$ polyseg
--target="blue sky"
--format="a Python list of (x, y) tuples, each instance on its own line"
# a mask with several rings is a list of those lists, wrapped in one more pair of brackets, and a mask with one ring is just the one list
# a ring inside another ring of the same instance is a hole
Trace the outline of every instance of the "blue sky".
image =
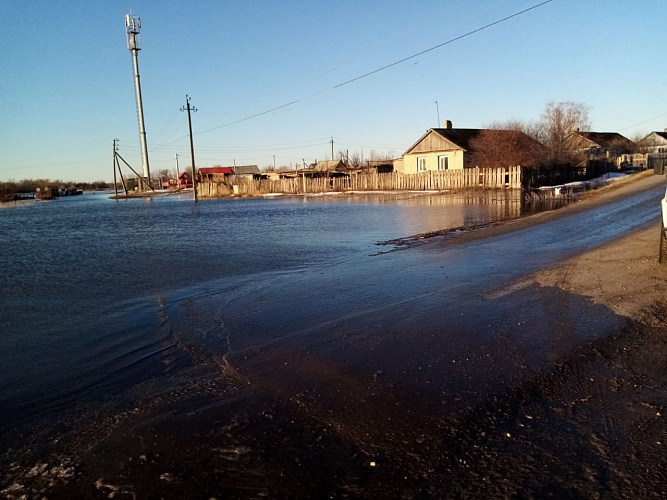
[(85, 181), (112, 180), (112, 141), (117, 138), (121, 155), (140, 172), (141, 162), (131, 55), (127, 49), (124, 18), (129, 12), (142, 18), (139, 61), (151, 171), (174, 167), (177, 153), (181, 168), (191, 165), (186, 113), (180, 111), (187, 93), (198, 111), (192, 115), (197, 166), (257, 164), (261, 167), (287, 165), (330, 158), (332, 136), (336, 151), (392, 153), (397, 157), (429, 128), (448, 118), (457, 127), (476, 128), (507, 119), (537, 120), (548, 101), (574, 101), (589, 104), (593, 131), (617, 131), (629, 137), (667, 128), (667, 72), (664, 62), (666, 3), (662, 0), (555, 0), (495, 26), (343, 86), (338, 85), (541, 3), (537, 0), (309, 1), (133, 1), (0, 1), (2, 57), (0, 61), (0, 180), (43, 178)]

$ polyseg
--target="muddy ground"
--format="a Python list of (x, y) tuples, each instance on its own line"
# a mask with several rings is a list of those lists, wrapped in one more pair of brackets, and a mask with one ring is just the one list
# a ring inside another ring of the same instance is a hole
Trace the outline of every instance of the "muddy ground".
[[(276, 351), (247, 363), (221, 358), (203, 360), (194, 371), (177, 375), (164, 387), (145, 387), (126, 403), (122, 411), (99, 404), (79, 409), (64, 423), (44, 423), (26, 433), (24, 441), (2, 455), (0, 491), (4, 498), (577, 498), (667, 498), (667, 266), (658, 266), (658, 220), (654, 226), (515, 282), (516, 293), (540, 294), (556, 318), (576, 301), (585, 301), (624, 320), (618, 329), (555, 358), (541, 371), (529, 366), (501, 387), (481, 393), (484, 397), (445, 393), (447, 373), (455, 363), (465, 363), (456, 373), (466, 374), (466, 359), (437, 352), (437, 342), (424, 333), (411, 337), (423, 351), (417, 368), (396, 357), (397, 366), (404, 376), (385, 369), (367, 373), (356, 369), (344, 340), (319, 352)], [(632, 182), (589, 197), (572, 210), (632, 191)], [(512, 360), (513, 353), (500, 342), (488, 359)], [(540, 216), (522, 225), (547, 221), (549, 216)], [(512, 230), (512, 224), (486, 233)], [(457, 244), (451, 240), (429, 244)]]

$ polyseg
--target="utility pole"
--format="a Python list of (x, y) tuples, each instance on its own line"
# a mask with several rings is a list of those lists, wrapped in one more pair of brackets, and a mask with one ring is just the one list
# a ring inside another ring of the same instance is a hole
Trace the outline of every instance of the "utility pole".
[(116, 145), (118, 139), (114, 139), (113, 142), (113, 162), (114, 182), (115, 196), (117, 197), (118, 196), (117, 183), (116, 166), (117, 162), (116, 155), (116, 150), (117, 152)]
[(437, 112), (437, 127), (440, 127), (441, 125), (439, 111), (438, 101), (436, 99), (435, 103)]
[(331, 160), (334, 160), (334, 141), (332, 136), (331, 141)]
[(187, 110), (188, 115), (188, 119), (190, 140), (191, 153), (192, 165), (193, 189), (194, 195), (194, 201), (197, 202), (197, 179), (193, 141), (192, 129), (191, 120), (191, 111), (196, 112), (196, 108), (190, 106), (190, 97), (186, 94), (186, 107), (182, 107), (181, 111)]
[(177, 154), (175, 155), (176, 159), (176, 164), (177, 176), (176, 180), (177, 184), (177, 187), (180, 187), (180, 174), (178, 158), (180, 156)]
[(126, 28), (128, 49), (132, 52), (133, 58), (138, 117), (142, 152), (143, 176), (147, 185), (151, 187), (147, 144), (142, 101), (139, 71), (138, 64), (138, 51), (140, 50), (139, 35), (141, 25), (140, 18), (127, 15), (125, 22)]

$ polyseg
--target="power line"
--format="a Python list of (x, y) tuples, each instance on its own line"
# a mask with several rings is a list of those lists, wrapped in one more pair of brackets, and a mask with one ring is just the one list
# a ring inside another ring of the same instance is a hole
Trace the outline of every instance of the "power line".
[(642, 125), (651, 121), (655, 120), (664, 116), (667, 115), (667, 111), (666, 113), (662, 113), (651, 118), (647, 119), (643, 121), (623, 128), (618, 131), (622, 131), (627, 130), (633, 128), (637, 126)]
[(470, 31), (432, 47), (419, 52), (356, 77), (333, 86), (329, 88), (275, 107), (225, 124), (201, 131), (198, 133), (204, 133), (240, 123), (246, 121), (280, 110), (301, 102), (329, 91), (337, 89), (375, 74), (445, 46), (502, 23), (536, 9), (554, 1), (555, 0), (545, 0), (545, 1), (485, 25), (479, 28)]
[(535, 5), (501, 19), (488, 24), (459, 36), (453, 38), (435, 46), (381, 67), (367, 73), (336, 85), (329, 90), (336, 89), (367, 77), (397, 65), (415, 58), (437, 49), (465, 38), (494, 26), (530, 11), (547, 4), (554, 0), (545, 0), (539, 4)]
[[(197, 132), (197, 135), (240, 123), (284, 109), (330, 91), (335, 90), (416, 58), (485, 30), (536, 9), (554, 1), (555, 0), (546, 0), (537, 4), (470, 31), (424, 50), (373, 70), (356, 77), (335, 85), (329, 88), (291, 101), (231, 122)], [(187, 135), (175, 140), (150, 149), (153, 152), (167, 148), (172, 145), (188, 138)], [(171, 124), (176, 113), (168, 119), (167, 124), (158, 132), (157, 136), (164, 134)], [(76, 161), (74, 162), (65, 162), (55, 165), (63, 165), (79, 163), (83, 163), (83, 161)], [(18, 170), (31, 168), (35, 167), (25, 167), (21, 168), (7, 168), (4, 170)], [(655, 119), (665, 115), (663, 114), (651, 119)], [(651, 121), (647, 120), (634, 126)]]

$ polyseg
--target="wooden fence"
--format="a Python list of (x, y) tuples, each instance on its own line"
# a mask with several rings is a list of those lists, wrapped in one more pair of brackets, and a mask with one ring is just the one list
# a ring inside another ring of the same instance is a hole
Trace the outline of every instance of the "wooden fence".
[(297, 177), (287, 177), (276, 180), (229, 176), (201, 180), (198, 184), (199, 195), (203, 197), (238, 196), (258, 196), (272, 193), (293, 194), (360, 191), (436, 191), (478, 188), (502, 188), (521, 189), (521, 167), (515, 167), (491, 169), (477, 168), (445, 171), (429, 171), (415, 174), (391, 173), (370, 173), (356, 172), (337, 177), (312, 177), (302, 174)]
[(647, 166), (649, 169), (653, 169), (655, 174), (660, 175), (666, 174), (667, 168), (667, 153), (652, 153), (647, 155)]

